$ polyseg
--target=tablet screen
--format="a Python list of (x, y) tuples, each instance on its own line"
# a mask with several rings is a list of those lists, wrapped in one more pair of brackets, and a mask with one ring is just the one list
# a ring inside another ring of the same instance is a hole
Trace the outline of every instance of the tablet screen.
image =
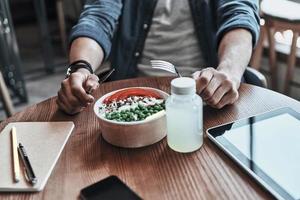
[(236, 122), (229, 124), (223, 130), (219, 126), (217, 132), (213, 131), (216, 139), (245, 165), (268, 184), (282, 196), (287, 199), (300, 199), (300, 123), (298, 113), (292, 112), (288, 109), (281, 109), (280, 111), (276, 111)]

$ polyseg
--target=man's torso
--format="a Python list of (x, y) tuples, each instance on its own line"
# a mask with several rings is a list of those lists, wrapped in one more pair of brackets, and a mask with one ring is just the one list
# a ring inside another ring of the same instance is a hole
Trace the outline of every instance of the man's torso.
[(145, 41), (145, 43), (141, 57), (138, 62), (137, 67), (139, 76), (151, 76), (170, 75), (170, 73), (155, 69), (152, 69), (150, 65), (150, 60), (155, 59), (168, 61), (174, 64), (182, 75), (188, 76), (199, 69), (204, 63), (195, 30), (188, 0), (158, 0), (154, 12), (151, 25)]

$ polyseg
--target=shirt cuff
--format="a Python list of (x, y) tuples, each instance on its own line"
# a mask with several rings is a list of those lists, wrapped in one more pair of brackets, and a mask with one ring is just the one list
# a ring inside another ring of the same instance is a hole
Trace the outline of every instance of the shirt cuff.
[(228, 32), (235, 29), (242, 28), (247, 30), (251, 33), (252, 37), (252, 43), (253, 47), (255, 46), (258, 40), (259, 35), (260, 27), (258, 23), (255, 22), (257, 21), (248, 17), (250, 16), (244, 16), (246, 17), (240, 16), (239, 15), (237, 20), (237, 18), (234, 18), (228, 21), (223, 25), (220, 27), (217, 33), (217, 43), (219, 47), (219, 45), (224, 35)]
[(86, 37), (92, 39), (98, 43), (102, 49), (104, 54), (104, 59), (106, 60), (108, 57), (110, 53), (111, 49), (111, 42), (107, 35), (103, 30), (98, 28), (96, 30), (93, 26), (86, 24), (78, 24), (72, 28), (69, 41), (69, 46), (70, 46), (72, 42), (76, 39), (80, 37)]

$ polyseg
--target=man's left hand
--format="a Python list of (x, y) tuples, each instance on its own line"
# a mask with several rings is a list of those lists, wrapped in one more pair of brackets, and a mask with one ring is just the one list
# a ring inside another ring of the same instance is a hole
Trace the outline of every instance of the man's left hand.
[(237, 100), (239, 96), (238, 91), (240, 84), (240, 80), (236, 80), (235, 78), (224, 72), (213, 68), (205, 68), (204, 70), (198, 71), (193, 74), (193, 78), (196, 80), (197, 88), (197, 92), (207, 104), (215, 108), (219, 109), (227, 105), (232, 104)]

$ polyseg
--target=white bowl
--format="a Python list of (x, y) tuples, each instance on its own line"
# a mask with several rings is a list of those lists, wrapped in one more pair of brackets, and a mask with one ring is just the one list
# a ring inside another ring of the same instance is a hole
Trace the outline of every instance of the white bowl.
[[(106, 94), (96, 101), (94, 107), (94, 113), (98, 116), (101, 130), (103, 138), (109, 143), (116, 146), (123, 147), (132, 148), (141, 147), (153, 144), (163, 139), (166, 135), (167, 130), (166, 125), (166, 118), (165, 113), (166, 112), (162, 111), (150, 116), (144, 120), (131, 122), (119, 122), (111, 120), (106, 119), (102, 113), (99, 113), (99, 108), (103, 103), (104, 99), (109, 96), (110, 96), (119, 91), (128, 89), (130, 88), (124, 88)], [(150, 90), (154, 91), (158, 93), (166, 100), (169, 95), (163, 91), (154, 88), (146, 87), (129, 87), (132, 88), (138, 88)]]

